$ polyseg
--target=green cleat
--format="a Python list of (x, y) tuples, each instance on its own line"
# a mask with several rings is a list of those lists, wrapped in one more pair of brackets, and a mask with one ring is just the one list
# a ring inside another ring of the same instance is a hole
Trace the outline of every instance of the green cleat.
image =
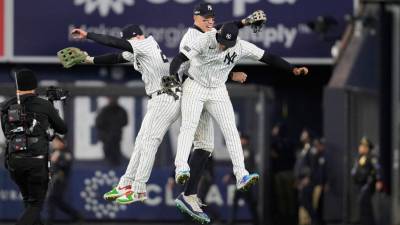
[(135, 192), (131, 191), (129, 192), (128, 192), (122, 196), (121, 196), (116, 199), (116, 203), (123, 205), (130, 204), (138, 201), (142, 201), (142, 202), (146, 200), (147, 199), (147, 195), (146, 192), (140, 193)]
[(103, 195), (103, 198), (108, 201), (113, 201), (131, 191), (131, 185), (129, 185), (122, 187), (118, 187), (118, 186), (113, 188), (112, 190), (108, 192)]

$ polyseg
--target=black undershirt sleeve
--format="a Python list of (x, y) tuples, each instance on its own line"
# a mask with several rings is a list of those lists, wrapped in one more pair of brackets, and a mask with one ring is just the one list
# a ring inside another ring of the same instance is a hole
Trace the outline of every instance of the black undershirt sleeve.
[(92, 33), (94, 32), (88, 32), (86, 38), (94, 41), (100, 44), (105, 45), (111, 47), (117, 48), (126, 51), (133, 52), (133, 49), (130, 43), (126, 40), (119, 38), (107, 35)]
[(284, 71), (288, 73), (293, 73), (292, 71), (294, 67), (288, 62), (282, 58), (276, 55), (271, 54), (267, 54), (265, 51), (264, 54), (262, 58), (259, 61), (264, 63), (268, 65)]
[(129, 62), (129, 61), (124, 58), (122, 54), (123, 53), (108, 53), (110, 54), (106, 54), (97, 56), (96, 55), (93, 59), (94, 64), (103, 64), (107, 65), (112, 64), (117, 64)]
[[(244, 26), (241, 21), (242, 20), (237, 20), (239, 21), (233, 21), (229, 22), (232, 23), (236, 24), (239, 29), (243, 28)], [(217, 24), (215, 27), (216, 31), (217, 30), (221, 29), (224, 23), (220, 24)]]
[(170, 75), (174, 75), (178, 72), (181, 65), (185, 62), (189, 60), (183, 53), (180, 53), (176, 56), (175, 56), (170, 65), (170, 67), (169, 71)]

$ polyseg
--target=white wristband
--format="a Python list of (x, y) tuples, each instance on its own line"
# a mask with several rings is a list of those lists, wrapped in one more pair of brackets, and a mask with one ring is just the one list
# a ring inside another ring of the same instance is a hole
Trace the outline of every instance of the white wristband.
[(86, 56), (85, 61), (85, 63), (90, 64), (94, 64), (94, 57), (88, 56)]

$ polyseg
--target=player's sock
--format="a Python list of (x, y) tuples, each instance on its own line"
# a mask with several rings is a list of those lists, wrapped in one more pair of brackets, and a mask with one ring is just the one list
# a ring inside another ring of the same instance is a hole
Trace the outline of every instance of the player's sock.
[(185, 196), (196, 194), (197, 194), (198, 185), (206, 164), (209, 159), (210, 155), (210, 152), (202, 149), (196, 149), (192, 154), (189, 161), (190, 171), (190, 177), (185, 186), (184, 192)]

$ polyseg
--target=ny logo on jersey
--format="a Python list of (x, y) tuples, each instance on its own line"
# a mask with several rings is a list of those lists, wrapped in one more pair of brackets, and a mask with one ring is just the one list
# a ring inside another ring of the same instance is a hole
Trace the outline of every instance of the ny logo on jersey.
[(230, 65), (230, 63), (234, 63), (235, 58), (237, 57), (237, 53), (235, 52), (234, 51), (232, 55), (229, 53), (225, 56), (224, 63), (227, 63), (227, 65)]

